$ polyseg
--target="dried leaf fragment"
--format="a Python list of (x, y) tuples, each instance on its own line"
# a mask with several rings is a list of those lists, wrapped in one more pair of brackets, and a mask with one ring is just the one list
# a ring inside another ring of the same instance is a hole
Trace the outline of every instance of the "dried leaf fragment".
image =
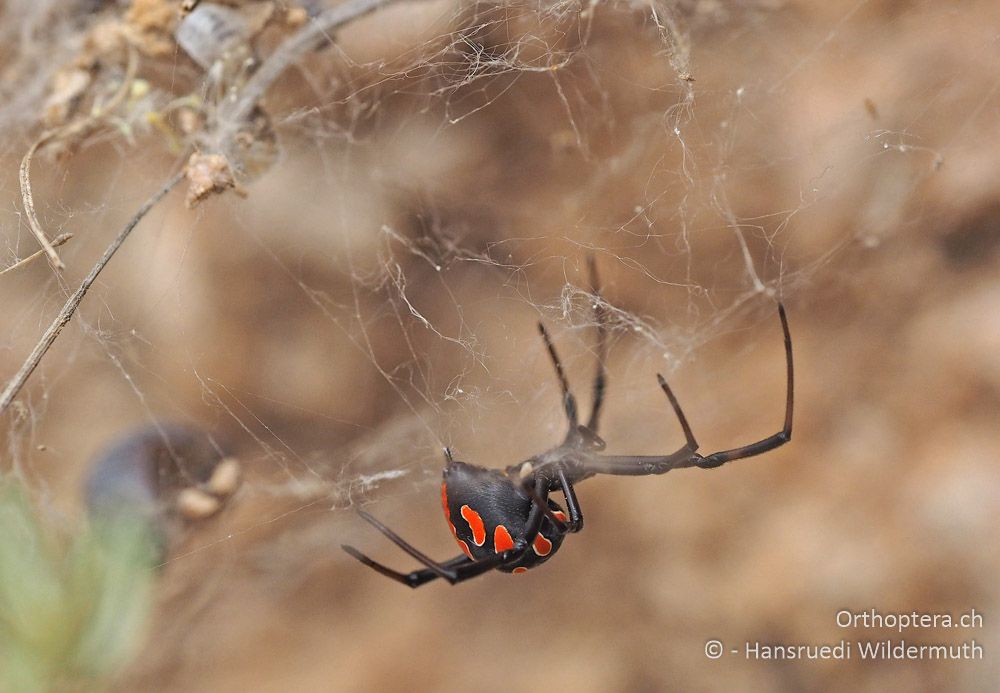
[(126, 30), (132, 44), (145, 54), (154, 57), (167, 57), (173, 54), (176, 46), (172, 37), (177, 20), (177, 8), (174, 2), (167, 0), (134, 0), (125, 16)]
[(76, 109), (82, 96), (93, 80), (92, 71), (71, 66), (58, 72), (54, 78), (51, 92), (45, 103), (43, 111), (43, 121), (47, 129), (64, 124)]
[(245, 191), (239, 187), (227, 160), (224, 156), (217, 154), (207, 154), (196, 152), (190, 157), (185, 170), (185, 174), (190, 183), (186, 198), (187, 207), (192, 208), (210, 195), (224, 192), (229, 189), (234, 189), (239, 195), (245, 195)]

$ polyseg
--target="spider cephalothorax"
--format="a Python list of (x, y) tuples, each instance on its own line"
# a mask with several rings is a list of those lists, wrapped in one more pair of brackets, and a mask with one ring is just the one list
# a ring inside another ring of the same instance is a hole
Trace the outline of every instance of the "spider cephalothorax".
[[(605, 369), (606, 343), (605, 313), (599, 294), (594, 262), (590, 266), (597, 334), (597, 368), (593, 386), (593, 403), (587, 424), (579, 424), (577, 405), (555, 349), (543, 325), (538, 326), (559, 380), (569, 429), (562, 444), (499, 472), (454, 460), (448, 448), (441, 495), (445, 516), (463, 554), (442, 563), (435, 562), (365, 511), (360, 515), (402, 549), (426, 567), (404, 574), (377, 563), (353, 547), (343, 545), (344, 550), (379, 573), (414, 588), (440, 577), (454, 584), (494, 569), (510, 573), (521, 573), (548, 560), (557, 551), (567, 533), (578, 532), (584, 525), (573, 485), (598, 474), (639, 476), (665, 473), (673, 469), (690, 467), (715, 468), (732, 461), (758, 455), (783, 445), (791, 439), (793, 404), (793, 365), (790, 333), (783, 305), (778, 306), (786, 357), (786, 403), (783, 430), (755, 443), (706, 455), (698, 454), (698, 444), (678, 402), (665, 379), (657, 373), (658, 382), (679, 421), (687, 442), (669, 455), (616, 456), (603, 454), (605, 444), (597, 432), (606, 381)], [(567, 506), (565, 512), (548, 494), (561, 491)]]

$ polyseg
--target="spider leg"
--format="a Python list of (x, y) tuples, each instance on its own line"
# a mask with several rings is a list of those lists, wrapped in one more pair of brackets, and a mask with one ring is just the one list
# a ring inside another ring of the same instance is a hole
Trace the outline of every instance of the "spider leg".
[(657, 380), (668, 399), (683, 430), (686, 440), (686, 447), (693, 453), (698, 449), (699, 445), (697, 441), (678, 401), (662, 374), (657, 373)]
[(426, 567), (409, 573), (402, 573), (391, 569), (373, 560), (352, 546), (342, 545), (343, 549), (350, 555), (381, 574), (396, 581), (414, 588), (440, 577), (453, 584), (472, 578), (495, 568), (509, 558), (510, 551), (484, 560), (474, 561), (462, 554), (443, 563), (437, 563), (404, 540), (385, 525), (366, 512), (359, 510), (360, 515), (394, 543)]
[(577, 439), (582, 446), (596, 452), (606, 449), (606, 442), (592, 430), (586, 426), (581, 425), (577, 427)]
[(570, 519), (565, 531), (573, 533), (581, 531), (583, 527), (583, 516), (580, 510), (574, 487), (567, 477), (564, 469), (560, 468), (558, 474), (562, 491), (565, 498)]
[(541, 526), (541, 522), (546, 513), (551, 513), (547, 502), (549, 490), (545, 479), (538, 477), (535, 482), (535, 486), (530, 496), (535, 500), (529, 512), (524, 534), (520, 541), (523, 543), (523, 547), (519, 547), (504, 553), (516, 553), (515, 560), (530, 546), (538, 534)]
[(575, 434), (578, 424), (578, 417), (576, 400), (571, 391), (560, 359), (545, 327), (540, 321), (538, 327), (556, 371), (560, 384), (563, 397), (563, 403), (565, 412), (570, 425), (570, 435)]
[(594, 256), (590, 255), (588, 259), (593, 306), (593, 316), (597, 329), (596, 354), (596, 371), (593, 386), (592, 409), (586, 427), (596, 438), (599, 422), (599, 417), (606, 387), (607, 324), (607, 312), (604, 306), (600, 291), (600, 282)]
[(539, 495), (531, 485), (522, 485), (522, 489), (534, 503), (534, 506), (541, 508), (542, 513), (557, 529), (561, 533), (565, 533), (569, 531), (567, 523), (563, 520), (556, 516), (554, 511), (549, 507), (548, 502)]
[(791, 338), (784, 306), (779, 303), (778, 307), (784, 338), (784, 343), (786, 355), (786, 402), (784, 423), (781, 431), (759, 441), (733, 449), (713, 453), (700, 460), (697, 466), (704, 468), (714, 468), (731, 461), (755, 456), (776, 448), (790, 441), (792, 433), (794, 380)]
[[(456, 577), (454, 569), (445, 566), (436, 562), (404, 540), (392, 530), (368, 513), (362, 510), (358, 510), (358, 514), (404, 551), (433, 572), (437, 576), (452, 582)], [(347, 550), (357, 558), (361, 552)], [(368, 564), (365, 560), (359, 559)]]
[(540, 508), (542, 513), (561, 534), (578, 532), (582, 529), (583, 519), (576, 496), (575, 491), (564, 470), (560, 467), (557, 472), (560, 482), (560, 486), (565, 498), (569, 515), (569, 522), (558, 517), (548, 504), (547, 500), (542, 497), (531, 485), (522, 485), (522, 489), (532, 500), (536, 507)]
[(686, 444), (672, 454), (661, 456), (616, 456), (594, 455), (587, 458), (581, 463), (581, 471), (586, 474), (630, 475), (635, 476), (665, 473), (676, 468), (696, 466), (702, 457), (696, 453), (699, 446), (677, 399), (662, 374), (657, 374), (658, 382), (667, 397), (682, 428), (686, 439)]
[[(426, 568), (406, 573), (402, 573), (389, 568), (373, 560), (351, 546), (341, 544), (342, 549), (357, 560), (381, 574), (410, 587), (415, 588), (441, 577), (434, 571)], [(444, 569), (455, 570), (465, 563), (472, 562), (463, 554), (440, 564)]]
[(658, 375), (659, 382), (670, 401), (684, 431), (687, 443), (677, 451), (667, 456), (607, 456), (595, 455), (585, 461), (582, 466), (586, 473), (629, 475), (663, 474), (673, 469), (691, 467), (714, 468), (731, 461), (755, 456), (779, 447), (791, 439), (792, 428), (794, 381), (791, 339), (784, 306), (779, 303), (779, 316), (783, 331), (786, 356), (786, 397), (785, 418), (782, 430), (773, 435), (748, 445), (703, 456), (697, 453), (698, 444), (675, 397), (664, 379)]

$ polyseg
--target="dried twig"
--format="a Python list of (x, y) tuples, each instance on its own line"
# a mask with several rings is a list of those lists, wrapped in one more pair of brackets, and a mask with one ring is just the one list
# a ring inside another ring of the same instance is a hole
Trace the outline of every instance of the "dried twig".
[(98, 276), (135, 227), (165, 195), (185, 178), (182, 170), (173, 176), (142, 205), (119, 232), (78, 288), (69, 298), (60, 312), (41, 338), (18, 372), (9, 382), (0, 395), (0, 415), (6, 410), (75, 312), (87, 292)]
[(227, 101), (220, 107), (217, 127), (211, 138), (212, 149), (226, 156), (235, 165), (232, 155), (235, 136), (244, 125), (266, 92), (282, 73), (308, 52), (331, 40), (332, 34), (342, 26), (400, 0), (349, 0), (320, 14), (296, 34), (284, 42), (264, 62), (248, 81), (233, 101)]
[(22, 200), (30, 228), (54, 267), (60, 270), (66, 268), (54, 248), (54, 244), (49, 240), (37, 219), (30, 184), (30, 164), (35, 151), (43, 144), (51, 139), (51, 135), (45, 134), (33, 143), (22, 160), (19, 171), (19, 177), (22, 194)]
[[(26, 265), (46, 253), (46, 249), (42, 249), (37, 251), (30, 255), (18, 261), (6, 268), (0, 269), (0, 276)], [(51, 241), (51, 246), (55, 248), (60, 246), (72, 238), (73, 234), (69, 233), (65, 233), (58, 236)]]
[(74, 137), (83, 137), (102, 122), (106, 114), (117, 108), (127, 95), (138, 68), (138, 58), (135, 49), (130, 47), (127, 67), (121, 84), (107, 104), (81, 120), (44, 132), (31, 146), (23, 158), (19, 170), (19, 180), (22, 196), (22, 200), (30, 228), (55, 268), (61, 270), (66, 267), (54, 249), (57, 245), (50, 241), (41, 226), (36, 214), (30, 182), (30, 167), (33, 156), (43, 146), (52, 141)]
[[(348, 0), (336, 7), (321, 13), (307, 26), (281, 45), (258, 69), (233, 101), (226, 102), (220, 109), (215, 127), (209, 139), (210, 147), (233, 162), (232, 149), (237, 135), (266, 92), (282, 73), (309, 51), (328, 41), (337, 29), (361, 17), (400, 0)], [(175, 175), (142, 206), (119, 233), (43, 335), (21, 368), (0, 394), (0, 415), (6, 410), (75, 312), (90, 287), (135, 226), (163, 197), (185, 177), (185, 171)], [(99, 117), (93, 117), (59, 130), (44, 134), (32, 147), (22, 163), (21, 185), (30, 224), (55, 266), (62, 268), (62, 263), (52, 249), (35, 217), (28, 173), (31, 157), (40, 146), (54, 138), (85, 131), (99, 122)], [(127, 93), (127, 87), (135, 71), (132, 59), (121, 89), (110, 102), (115, 103)], [(111, 109), (101, 109), (102, 115)]]

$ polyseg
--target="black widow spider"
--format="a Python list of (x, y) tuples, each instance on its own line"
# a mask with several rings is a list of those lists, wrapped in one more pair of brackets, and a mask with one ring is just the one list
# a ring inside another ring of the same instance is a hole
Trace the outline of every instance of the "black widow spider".
[[(678, 402), (663, 376), (657, 373), (658, 382), (674, 410), (687, 442), (674, 453), (662, 456), (615, 456), (600, 454), (606, 445), (596, 432), (605, 389), (606, 313), (601, 301), (595, 265), (591, 259), (590, 270), (597, 330), (597, 367), (593, 387), (593, 406), (586, 425), (579, 424), (576, 400), (570, 390), (561, 362), (543, 324), (538, 326), (560, 382), (569, 429), (562, 444), (500, 472), (454, 460), (450, 449), (445, 448), (446, 466), (443, 473), (442, 501), (447, 522), (463, 554), (438, 564), (365, 511), (359, 511), (360, 515), (400, 548), (426, 567), (404, 574), (377, 563), (350, 545), (341, 545), (347, 553), (383, 575), (414, 588), (441, 577), (453, 585), (495, 569), (509, 573), (522, 573), (548, 560), (558, 549), (567, 533), (579, 532), (584, 524), (573, 485), (598, 474), (637, 476), (659, 474), (685, 467), (715, 468), (731, 461), (759, 455), (783, 445), (791, 439), (793, 406), (793, 365), (791, 339), (784, 307), (779, 302), (778, 311), (784, 337), (787, 373), (785, 421), (781, 431), (757, 442), (703, 456), (696, 452), (699, 446)], [(548, 495), (557, 489), (564, 495), (568, 516)]]

